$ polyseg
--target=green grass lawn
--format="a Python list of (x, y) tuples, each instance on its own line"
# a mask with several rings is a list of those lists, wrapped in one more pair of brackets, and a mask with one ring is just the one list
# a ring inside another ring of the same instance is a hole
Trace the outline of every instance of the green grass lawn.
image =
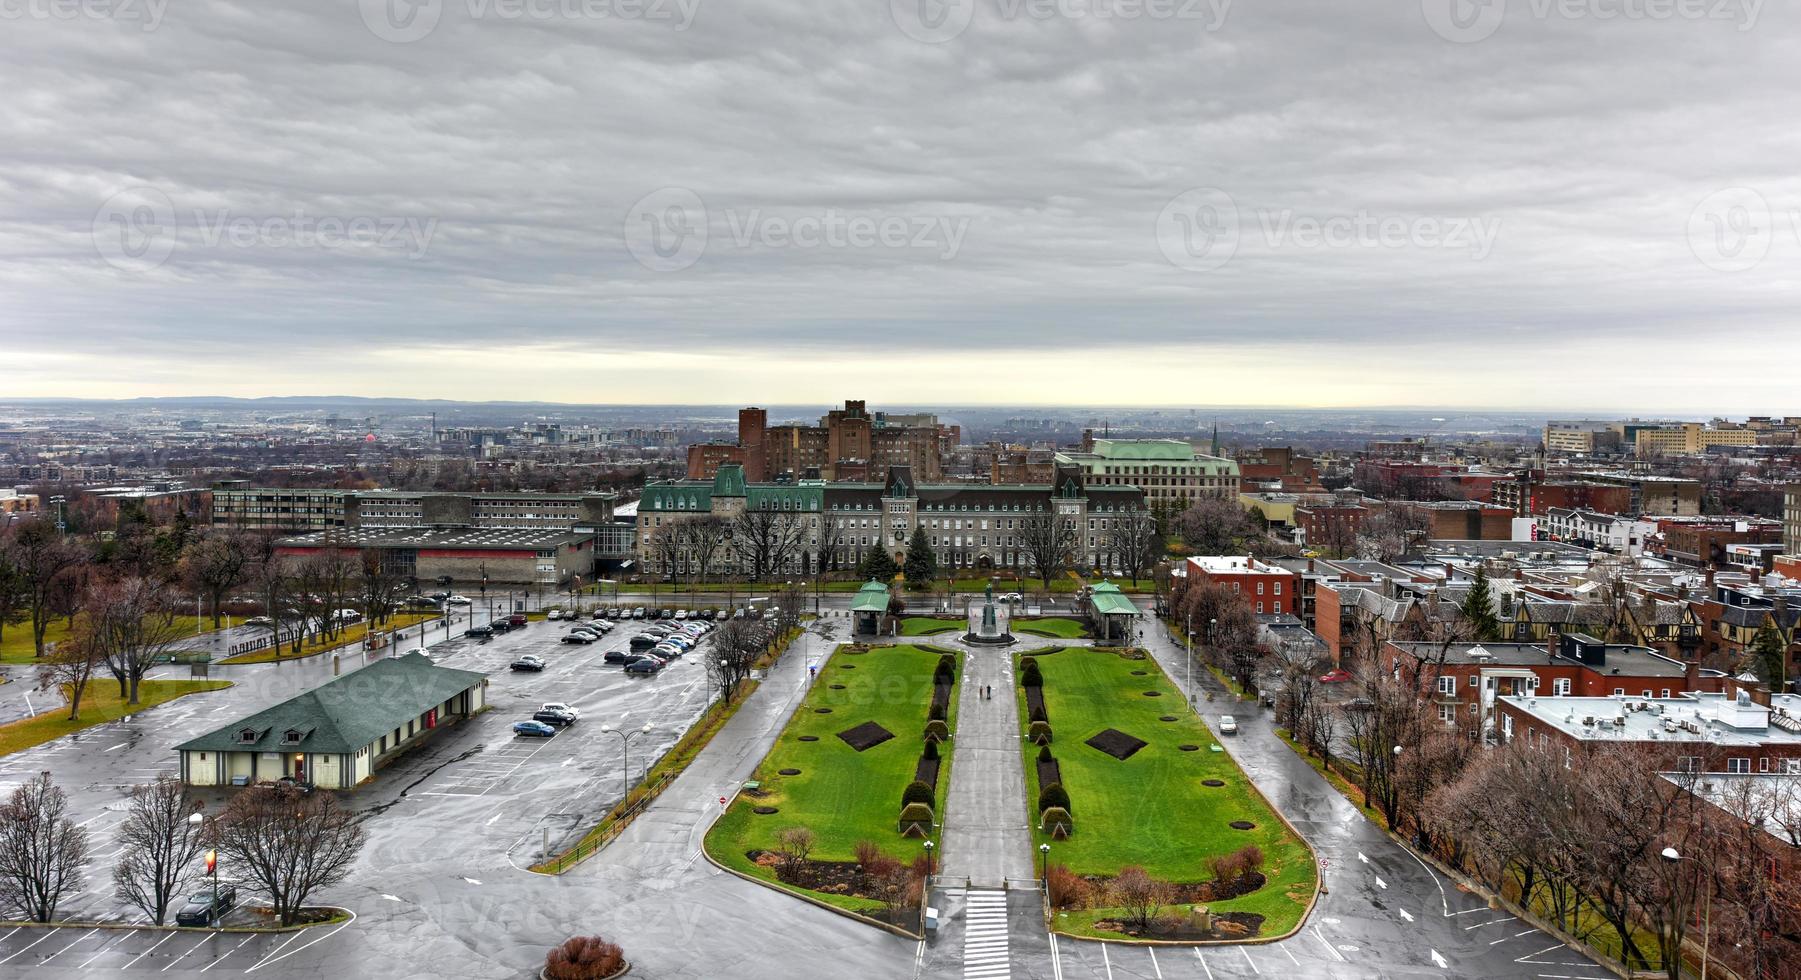
[(230, 682), (211, 680), (145, 680), (140, 685), (140, 705), (129, 706), (119, 695), (117, 683), (110, 677), (96, 679), (90, 683), (82, 700), (79, 721), (69, 721), (67, 704), (58, 701), (45, 705), (37, 716), (0, 726), (0, 755), (17, 752), (87, 728), (123, 717), (189, 694), (219, 690), (232, 686)]
[[(360, 644), (368, 629), (368, 624), (358, 623), (341, 629), (333, 639), (326, 640), (316, 635), (307, 638), (300, 653), (292, 653), (290, 645), (283, 643), (280, 648), (270, 647), (222, 659), (218, 662), (224, 664), (251, 664), (272, 662), (283, 659), (297, 659)], [(416, 626), (422, 622), (441, 622), (441, 613), (396, 613), (377, 628), (377, 633), (392, 632)], [(415, 639), (405, 642), (405, 646), (418, 645)]]
[[(802, 825), (817, 835), (812, 858), (833, 861), (852, 861), (857, 841), (872, 840), (893, 856), (909, 861), (920, 852), (922, 842), (901, 837), (897, 827), (901, 794), (914, 775), (931, 698), (931, 676), (941, 654), (909, 645), (875, 648), (860, 656), (839, 648), (823, 666), (808, 695), (752, 777), (768, 795), (755, 799), (740, 793), (707, 835), (706, 851), (723, 865), (780, 887), (772, 870), (753, 863), (746, 852), (773, 849), (777, 832)], [(839, 732), (871, 720), (879, 723), (896, 737), (859, 753), (837, 737)], [(951, 745), (943, 745), (935, 816), (942, 823), (944, 798), (950, 782)], [(855, 897), (809, 892), (813, 897), (856, 912), (876, 909), (876, 903)], [(953, 694), (947, 721), (954, 734), (958, 702)], [(776, 806), (778, 814), (754, 815), (753, 806)], [(777, 773), (784, 768), (800, 769), (800, 775), (783, 777)], [(818, 741), (802, 742), (799, 737), (811, 735)], [(832, 708), (830, 714), (818, 714), (817, 708)]]
[[(30, 664), (37, 661), (29, 621), (5, 626), (4, 640), (0, 640), (0, 663)], [(67, 639), (69, 632), (67, 619), (58, 619), (49, 624), (45, 636), (46, 644), (56, 643)], [(184, 639), (197, 635), (195, 616), (189, 615), (177, 616), (175, 622), (179, 637)], [(227, 628), (240, 625), (243, 617), (228, 617), (222, 617), (221, 623)], [(203, 631), (211, 631), (211, 618), (207, 615), (201, 624)]]
[(1011, 620), (1010, 630), (1017, 634), (1021, 633), (1060, 639), (1074, 639), (1083, 637), (1087, 631), (1084, 624), (1074, 619), (1058, 617), (1022, 619)]
[[(1283, 935), (1297, 925), (1318, 883), (1312, 854), (1271, 809), (1227, 754), (1208, 750), (1217, 741), (1152, 659), (1132, 660), (1110, 651), (1071, 648), (1038, 657), (1048, 718), (1054, 734), (1052, 748), (1071, 799), (1075, 830), (1068, 840), (1054, 841), (1035, 833), (1034, 845), (1050, 842), (1050, 862), (1067, 865), (1079, 874), (1112, 875), (1125, 865), (1141, 865), (1154, 877), (1175, 882), (1208, 881), (1207, 859), (1253, 843), (1264, 851), (1267, 883), (1257, 892), (1209, 905), (1213, 912), (1243, 911), (1265, 915), (1261, 936)], [(1090, 737), (1111, 727), (1149, 743), (1124, 762), (1083, 743)], [(1080, 910), (1058, 916), (1057, 929), (1079, 935), (1105, 936), (1091, 927), (1105, 910)], [(1021, 741), (1032, 822), (1037, 823), (1036, 745)], [(1015, 689), (1023, 732), (1027, 725), (1024, 689)], [(1227, 826), (1236, 819), (1253, 822), (1256, 829), (1241, 832)], [(1222, 788), (1201, 785), (1208, 778), (1224, 781)], [(1200, 751), (1180, 752), (1181, 744), (1199, 745)], [(1174, 723), (1159, 720), (1164, 714), (1178, 716)]]
[(923, 617), (909, 617), (902, 620), (900, 626), (900, 634), (906, 636), (920, 636), (966, 630), (967, 622), (962, 619)]

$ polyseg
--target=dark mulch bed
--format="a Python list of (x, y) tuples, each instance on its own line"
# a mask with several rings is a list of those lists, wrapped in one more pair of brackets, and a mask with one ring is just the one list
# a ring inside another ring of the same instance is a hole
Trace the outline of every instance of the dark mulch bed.
[(1254, 913), (1228, 912), (1214, 916), (1211, 929), (1205, 930), (1198, 928), (1194, 919), (1184, 916), (1166, 915), (1163, 921), (1153, 923), (1151, 930), (1139, 930), (1136, 926), (1114, 920), (1101, 920), (1094, 923), (1097, 930), (1116, 932), (1126, 936), (1171, 941), (1240, 940), (1257, 936), (1264, 920), (1263, 916)]
[(1198, 751), (1199, 746), (1191, 743), (1186, 743), (1178, 746), (1179, 750), (1185, 752), (1191, 752)]
[(941, 711), (947, 711), (952, 690), (952, 684), (944, 684), (934, 684), (931, 702), (932, 707)]
[(1044, 700), (1041, 687), (1026, 687), (1025, 692), (1029, 718), (1032, 714), (1044, 710)]
[(936, 789), (938, 778), (942, 764), (942, 759), (931, 759), (921, 756), (916, 766), (915, 781), (922, 782)]
[(1085, 744), (1095, 748), (1122, 761), (1127, 759), (1149, 743), (1116, 729), (1107, 729), (1087, 739)]
[(797, 768), (785, 768), (778, 771), (778, 774), (784, 776), (792, 776), (801, 774), (801, 770)]
[(772, 815), (778, 813), (778, 808), (770, 806), (757, 806), (753, 808), (753, 813), (760, 815)]
[(1196, 883), (1176, 884), (1172, 902), (1178, 904), (1202, 904), (1236, 898), (1257, 891), (1267, 883), (1267, 878), (1261, 871), (1251, 873), (1224, 883), (1212, 880)]
[(840, 666), (840, 669), (845, 670), (853, 670), (857, 668), (857, 665), (853, 664), (844, 664)]
[(1244, 831), (1255, 829), (1255, 823), (1248, 821), (1238, 820), (1229, 822), (1229, 826), (1234, 829)]
[[(770, 851), (754, 850), (745, 853), (753, 863), (770, 869), (777, 879), (788, 884), (828, 894), (876, 898), (869, 892), (871, 885), (855, 861), (826, 861), (810, 859), (800, 863), (791, 873), (782, 873), (778, 853)], [(914, 929), (920, 928), (919, 908), (902, 909), (895, 918), (878, 909), (858, 913), (864, 916)]]
[(1160, 716), (1160, 721), (1165, 722), (1174, 722), (1179, 720), (1177, 716), (1169, 715)]
[(1148, 676), (1148, 671), (1136, 670), (1131, 672), (1131, 676)]
[(1060, 763), (1054, 758), (1048, 761), (1042, 761), (1036, 762), (1036, 771), (1039, 788), (1061, 783), (1060, 768)]
[(798, 737), (798, 741), (803, 742), (817, 742), (819, 737), (811, 735), (803, 735)]
[(893, 738), (894, 734), (875, 722), (870, 721), (839, 732), (836, 736), (857, 751), (864, 751)]
[(1202, 785), (1215, 788), (1224, 786), (1225, 784), (1222, 780), (1214, 779), (1206, 779), (1202, 781)]
[(828, 687), (833, 690), (842, 690), (846, 689), (845, 685), (839, 684), (832, 684)]
[(1141, 692), (1143, 696), (1153, 698), (1163, 696), (1161, 691), (1152, 690), (1150, 691)]
[(833, 712), (833, 709), (828, 707), (822, 707), (814, 709), (816, 714), (829, 714)]

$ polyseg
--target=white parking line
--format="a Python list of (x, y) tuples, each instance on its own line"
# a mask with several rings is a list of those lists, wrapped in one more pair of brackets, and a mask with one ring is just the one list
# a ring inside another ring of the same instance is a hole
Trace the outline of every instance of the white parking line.
[(92, 929), (87, 933), (80, 936), (58, 951), (45, 958), (40, 965), (48, 964), (52, 960), (77, 944), (84, 939), (97, 933), (99, 929)]
[(1238, 947), (1255, 975), (1260, 975), (1261, 971), (1249, 955), (1247, 947), (1242, 946)]
[(167, 971), (171, 967), (202, 946), (212, 939), (213, 935), (209, 934), (203, 938), (192, 947), (187, 950), (164, 966), (159, 972)]
[(175, 936), (176, 932), (170, 932), (155, 944), (141, 952), (124, 966), (120, 969), (128, 969), (133, 966), (145, 956), (149, 954)]
[(52, 929), (46, 931), (46, 934), (33, 942), (0, 960), (0, 964), (4, 964), (13, 958), (43, 942), (51, 936), (57, 930)]
[[(264, 966), (304, 950), (317, 943), (330, 938), (354, 922), (357, 917), (354, 912), (350, 912), (349, 918), (343, 923), (331, 931), (317, 937), (287, 953), (280, 952), (293, 940), (288, 941), (244, 971), (252, 972)], [(293, 938), (297, 938), (304, 933), (297, 932)], [(310, 932), (315, 930), (306, 930)]]
[(1346, 958), (1326, 939), (1320, 931), (1316, 924), (1310, 932), (1326, 949), (1331, 956), (1339, 962), (1346, 962)]
[(80, 964), (78, 969), (84, 968), (90, 963), (126, 940), (134, 934), (128, 931), (122, 931), (116, 938), (105, 944), (91, 956)]
[(1162, 980), (1162, 974), (1155, 953), (1155, 949), (1151, 947), (1146, 947), (1151, 959), (1153, 970), (1157, 980)]
[(1197, 958), (1200, 962), (1207, 976), (1208, 980), (1213, 980), (1213, 976), (1211, 970), (1200, 949), (1195, 946), (1194, 951)]

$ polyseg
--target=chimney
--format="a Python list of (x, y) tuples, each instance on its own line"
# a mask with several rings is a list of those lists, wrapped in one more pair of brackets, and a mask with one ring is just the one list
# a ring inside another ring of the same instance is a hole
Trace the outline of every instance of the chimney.
[(1094, 437), (1092, 428), (1085, 428), (1082, 434), (1081, 451), (1085, 453), (1089, 453), (1093, 452), (1094, 444)]
[(1444, 562), (1443, 567), (1446, 584), (1451, 582), (1454, 576), (1454, 570), (1453, 565), (1449, 562)]
[(1548, 661), (1553, 663), (1557, 660), (1560, 650), (1560, 634), (1554, 631), (1547, 633), (1547, 651)]
[(1698, 660), (1687, 660), (1685, 664), (1685, 677), (1684, 682), (1686, 691), (1692, 692), (1699, 689), (1700, 673), (1700, 666)]
[(1715, 566), (1710, 562), (1705, 569), (1705, 590), (1704, 601), (1713, 601), (1715, 594)]
[(1307, 573), (1315, 573), (1315, 559), (1309, 558), (1307, 561)]

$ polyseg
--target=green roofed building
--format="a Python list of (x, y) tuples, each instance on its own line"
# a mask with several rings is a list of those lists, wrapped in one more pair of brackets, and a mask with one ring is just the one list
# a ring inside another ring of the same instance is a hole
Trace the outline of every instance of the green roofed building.
[(436, 666), (425, 654), (416, 653), (376, 662), (305, 693), (178, 746), (183, 783), (195, 786), (246, 785), (290, 777), (329, 789), (350, 789), (371, 776), (375, 770), (443, 725), (456, 722), (481, 710), (485, 703), (486, 674)]
[(854, 622), (853, 631), (860, 634), (879, 634), (884, 632), (884, 627), (890, 604), (890, 589), (888, 585), (871, 579), (854, 596), (850, 608)]
[(1120, 642), (1126, 638), (1133, 619), (1139, 615), (1139, 611), (1112, 581), (1105, 581), (1091, 589), (1088, 599), (1089, 611), (1095, 625), (1100, 642)]
[(1091, 486), (1135, 486), (1143, 489), (1148, 504), (1154, 508), (1172, 507), (1182, 510), (1205, 498), (1237, 501), (1241, 475), (1236, 461), (1198, 452), (1189, 442), (1175, 439), (1118, 439), (1085, 437), (1082, 452), (1059, 451), (1055, 457), (1056, 464), (1080, 467)]

